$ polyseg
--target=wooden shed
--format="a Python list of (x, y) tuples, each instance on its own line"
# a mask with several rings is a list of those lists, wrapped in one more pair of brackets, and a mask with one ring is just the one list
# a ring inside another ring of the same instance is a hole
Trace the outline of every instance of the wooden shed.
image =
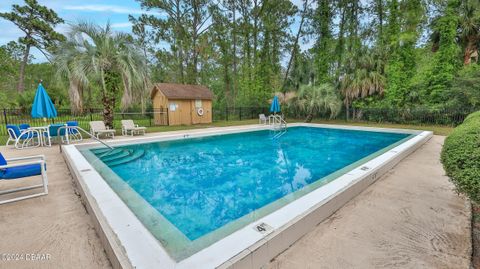
[[(194, 85), (167, 83), (155, 83), (151, 92), (151, 96), (153, 107), (155, 111), (168, 111), (168, 125), (187, 125), (205, 123), (212, 123), (212, 104), (213, 94), (207, 87), (200, 85)], [(156, 125), (164, 124), (164, 119), (160, 113), (155, 113), (154, 120)]]

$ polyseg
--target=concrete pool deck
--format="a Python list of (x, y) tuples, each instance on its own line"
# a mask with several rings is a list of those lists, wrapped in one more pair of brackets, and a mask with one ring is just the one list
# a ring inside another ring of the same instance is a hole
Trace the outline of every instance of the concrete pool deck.
[[(438, 160), (444, 137), (435, 136), (418, 150), (403, 160), (385, 176), (380, 179), (301, 239), (274, 260), (268, 267), (275, 268), (370, 268), (374, 267), (423, 268), (468, 268), (470, 259), (470, 210), (468, 202), (454, 193), (453, 187), (448, 181)], [(109, 268), (110, 266), (100, 241), (93, 229), (93, 223), (75, 192), (69, 171), (57, 146), (50, 148), (39, 148), (23, 151), (0, 147), (1, 152), (7, 157), (38, 154), (43, 154), (47, 156), (50, 195), (0, 206), (0, 254), (32, 253), (49, 254), (49, 260), (41, 261), (3, 261), (0, 255), (0, 268)], [(16, 182), (0, 182), (0, 190)]]

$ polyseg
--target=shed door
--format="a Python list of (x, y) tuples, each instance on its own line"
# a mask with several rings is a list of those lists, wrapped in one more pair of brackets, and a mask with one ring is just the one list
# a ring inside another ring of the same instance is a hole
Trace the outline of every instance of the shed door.
[(188, 100), (171, 100), (169, 103), (169, 120), (170, 125), (189, 125), (193, 122), (191, 120), (190, 101)]

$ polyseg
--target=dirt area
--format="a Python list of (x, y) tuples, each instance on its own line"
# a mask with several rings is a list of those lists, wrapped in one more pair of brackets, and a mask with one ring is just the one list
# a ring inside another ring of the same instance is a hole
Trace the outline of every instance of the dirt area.
[[(9, 148), (1, 147), (1, 152), (6, 158), (30, 155), (45, 154), (47, 159), (47, 173), (49, 181), (49, 195), (2, 205), (0, 205), (0, 253), (5, 257), (10, 254), (17, 255), (24, 255), (25, 259), (27, 254), (43, 254), (45, 259), (41, 260), (13, 260), (0, 259), (0, 268), (80, 268), (85, 269), (110, 268), (110, 264), (98, 237), (93, 227), (92, 221), (74, 191), (71, 175), (63, 158), (60, 154), (58, 146), (50, 148), (40, 148), (25, 150), (16, 150)], [(5, 189), (19, 183), (0, 181), (0, 189)], [(30, 183), (34, 180), (40, 182), (40, 177), (27, 180), (21, 184)]]
[(478, 205), (472, 205), (472, 242), (473, 246), (472, 261), (472, 267), (476, 269), (480, 268), (480, 205), (476, 204)]
[(463, 268), (468, 269), (470, 265), (471, 245), (470, 220), (471, 216), (469, 201), (453, 192), (453, 186), (445, 175), (439, 160), (439, 156), (444, 137), (435, 136), (423, 146), (401, 162), (396, 167), (325, 221), (318, 225), (316, 229), (305, 236), (271, 262), (268, 268)]

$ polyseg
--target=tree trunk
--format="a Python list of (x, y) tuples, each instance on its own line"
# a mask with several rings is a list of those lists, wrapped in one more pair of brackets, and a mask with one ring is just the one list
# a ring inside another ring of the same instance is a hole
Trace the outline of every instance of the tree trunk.
[(79, 82), (72, 79), (70, 79), (69, 82), (69, 94), (71, 105), (71, 109), (72, 113), (79, 113), (83, 112), (83, 96), (82, 92), (83, 92), (82, 88)]
[(27, 44), (25, 48), (25, 49), (22, 61), (20, 65), (19, 78), (17, 86), (17, 90), (19, 93), (23, 93), (25, 88), (24, 83), (25, 69), (28, 62), (30, 48), (30, 44)]
[[(225, 93), (225, 98), (227, 107), (230, 107), (233, 101), (232, 100), (232, 96), (230, 86), (229, 66), (228, 62), (225, 58), (223, 66), (224, 72)], [(226, 55), (225, 57), (227, 57)]]
[(141, 110), (142, 114), (145, 114), (146, 108), (146, 94), (145, 94), (148, 88), (147, 78), (145, 77), (143, 80), (143, 86), (144, 86), (141, 93)]
[(112, 129), (114, 128), (113, 121), (114, 123), (114, 113), (116, 97), (121, 80), (120, 76), (114, 72), (110, 70), (105, 70), (103, 75), (104, 85), (102, 100), (103, 106), (103, 116), (104, 122), (106, 126)]
[(336, 75), (337, 82), (340, 75), (340, 71), (341, 69), (340, 67), (343, 60), (344, 44), (345, 18), (345, 14), (346, 8), (344, 7), (343, 6), (342, 11), (339, 26), (339, 31), (337, 44), (336, 53), (337, 58)]
[(114, 113), (114, 108), (115, 98), (108, 95), (109, 94), (104, 94), (102, 98), (103, 108), (103, 120), (105, 124), (108, 128), (113, 129)]
[(347, 99), (345, 103), (346, 113), (346, 121), (349, 121), (349, 112), (350, 108), (349, 106), (349, 102)]
[(232, 96), (233, 106), (235, 110), (236, 104), (236, 97), (238, 93), (238, 87), (237, 80), (238, 82), (237, 69), (237, 37), (236, 16), (236, 11), (235, 0), (231, 3), (233, 4), (232, 9), (232, 27), (233, 47), (233, 77), (233, 89)]
[(305, 0), (304, 3), (303, 10), (299, 27), (295, 40), (293, 45), (292, 50), (290, 57), (285, 74), (281, 91), (285, 94), (285, 89), (292, 62), (296, 55), (295, 54), (296, 49), (301, 35), (303, 23), (304, 23), (305, 15), (307, 14), (308, 0)]
[(308, 123), (310, 123), (311, 122), (313, 118), (313, 114), (311, 113), (309, 113), (306, 118), (305, 122)]
[(376, 5), (378, 20), (378, 40), (380, 43), (381, 48), (383, 48), (384, 41), (383, 32), (383, 0), (376, 0)]
[(182, 33), (182, 23), (181, 18), (183, 14), (180, 8), (180, 0), (177, 0), (175, 6), (176, 7), (175, 12), (175, 32), (174, 37), (175, 41), (174, 42), (176, 46), (177, 52), (177, 58), (178, 72), (180, 76), (180, 80), (179, 83), (184, 84), (185, 84), (184, 63), (184, 42), (182, 42), (182, 41), (184, 37)]
[(474, 38), (468, 38), (468, 40), (467, 44), (465, 48), (464, 57), (464, 65), (468, 65), (471, 63), (472, 53), (474, 53), (476, 49), (476, 43)]

